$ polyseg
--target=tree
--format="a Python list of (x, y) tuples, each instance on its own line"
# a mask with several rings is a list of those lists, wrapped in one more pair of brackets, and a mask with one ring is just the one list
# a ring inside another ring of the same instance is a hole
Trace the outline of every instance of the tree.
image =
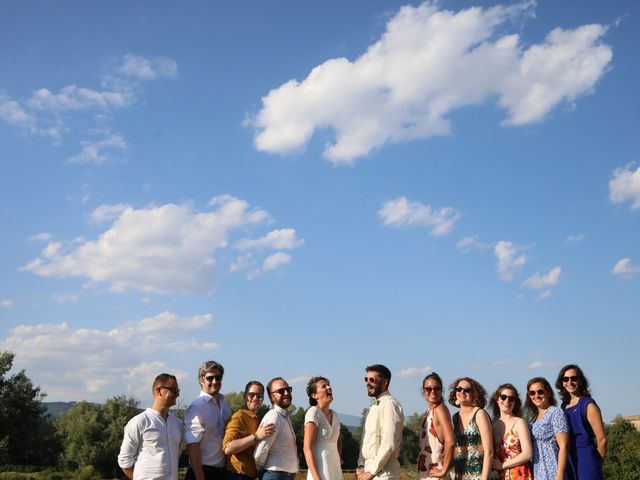
[(341, 425), (341, 432), (342, 452), (341, 456), (343, 461), (342, 469), (355, 469), (357, 466), (360, 446), (358, 441), (354, 437), (349, 429), (345, 425)]
[(634, 428), (632, 424), (619, 417), (615, 418), (612, 425), (606, 427), (606, 431), (608, 443), (608, 452), (603, 466), (605, 478), (619, 478), (627, 480), (640, 480), (640, 432)]
[(65, 467), (72, 469), (79, 469), (87, 466), (91, 466), (102, 475), (109, 478), (120, 475), (120, 469), (117, 463), (117, 457), (122, 439), (124, 426), (131, 418), (139, 413), (138, 401), (132, 397), (115, 396), (103, 405), (93, 404), (83, 401), (75, 405), (67, 412), (58, 418), (55, 423), (60, 435), (65, 438), (65, 447), (62, 456), (62, 462)]
[(23, 370), (9, 377), (5, 375), (11, 370), (15, 356), (12, 352), (5, 351), (0, 354), (0, 464), (26, 465), (41, 466), (54, 465), (61, 448), (60, 440), (56, 436), (55, 430), (45, 415), (46, 409), (41, 403), (46, 394), (39, 387), (35, 387)]

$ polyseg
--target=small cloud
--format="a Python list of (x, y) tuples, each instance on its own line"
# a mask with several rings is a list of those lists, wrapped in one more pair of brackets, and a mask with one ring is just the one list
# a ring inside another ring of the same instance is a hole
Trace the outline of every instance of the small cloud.
[(397, 373), (398, 376), (402, 378), (408, 378), (424, 376), (432, 371), (432, 366), (426, 366), (421, 368), (415, 367), (409, 367), (402, 370)]
[(311, 375), (301, 375), (294, 377), (287, 380), (288, 385), (303, 385), (307, 383), (311, 377), (309, 376)]
[(435, 209), (428, 205), (423, 204), (419, 202), (410, 202), (406, 197), (402, 196), (392, 200), (385, 202), (382, 207), (378, 212), (379, 217), (385, 226), (395, 227), (416, 226), (426, 227), (430, 229), (430, 235), (435, 236), (440, 236), (448, 234), (453, 228), (454, 224), (460, 217), (460, 213), (450, 207), (444, 207)]
[(636, 210), (640, 209), (640, 166), (634, 172), (629, 166), (622, 168), (616, 168), (613, 172), (613, 177), (609, 182), (609, 188), (610, 192), (609, 196), (611, 203), (622, 203), (630, 201), (632, 210)]
[(0, 302), (0, 306), (6, 308), (10, 308), (14, 306), (14, 301), (10, 299), (5, 299), (1, 301)]
[(530, 363), (527, 368), (530, 369), (554, 368), (558, 367), (557, 366), (556, 364), (542, 361), (541, 360), (537, 360)]
[(135, 78), (141, 80), (152, 80), (163, 77), (174, 78), (177, 74), (178, 69), (177, 64), (173, 59), (166, 57), (147, 58), (139, 55), (127, 54), (121, 58), (119, 63), (115, 68), (116, 73), (123, 76)]
[(543, 300), (549, 298), (552, 294), (552, 292), (549, 288), (538, 295), (537, 299), (539, 300)]
[(555, 286), (558, 282), (562, 273), (561, 268), (558, 266), (550, 270), (547, 274), (543, 275), (537, 273), (529, 277), (523, 282), (523, 286), (524, 286), (530, 289), (543, 289), (551, 286)]
[(67, 159), (68, 162), (74, 164), (94, 164), (99, 165), (121, 161), (123, 158), (116, 154), (116, 151), (125, 151), (128, 147), (122, 136), (116, 134), (112, 134), (102, 140), (94, 141), (82, 141), (83, 148), (79, 153)]
[(46, 242), (50, 241), (52, 237), (51, 234), (47, 233), (40, 233), (33, 235), (28, 238), (29, 241), (33, 241)]
[(494, 250), (495, 255), (498, 259), (497, 268), (498, 277), (504, 281), (512, 281), (515, 272), (521, 268), (528, 260), (524, 254), (520, 254), (521, 251), (526, 250), (526, 247), (517, 246), (509, 241), (500, 241), (495, 245)]
[(78, 301), (80, 298), (80, 294), (76, 293), (57, 293), (52, 295), (55, 302), (62, 304), (74, 303)]
[(466, 254), (472, 251), (482, 250), (486, 250), (492, 248), (492, 244), (482, 242), (478, 240), (476, 236), (468, 236), (463, 238), (456, 243), (456, 247), (461, 254)]
[(256, 239), (243, 239), (236, 243), (235, 248), (242, 250), (257, 248), (286, 249), (293, 249), (302, 246), (305, 240), (296, 238), (296, 231), (290, 228), (273, 230), (263, 237)]
[(623, 258), (616, 263), (612, 270), (612, 274), (624, 278), (630, 278), (636, 275), (640, 274), (640, 265), (633, 265), (630, 258)]
[(279, 268), (290, 263), (291, 261), (291, 256), (283, 252), (276, 252), (266, 258), (263, 262), (263, 270), (266, 271), (274, 270)]
[(577, 243), (582, 241), (586, 238), (586, 234), (577, 234), (575, 235), (568, 235), (565, 240), (565, 243), (570, 244)]
[(123, 212), (132, 207), (127, 204), (116, 204), (114, 205), (102, 205), (98, 207), (91, 212), (88, 217), (90, 222), (96, 224), (101, 224), (107, 222), (111, 222), (120, 217)]

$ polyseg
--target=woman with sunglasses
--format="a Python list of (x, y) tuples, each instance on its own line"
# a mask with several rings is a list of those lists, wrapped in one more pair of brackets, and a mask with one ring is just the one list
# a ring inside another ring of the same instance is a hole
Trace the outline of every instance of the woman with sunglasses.
[(422, 384), (422, 394), (428, 403), (428, 408), (423, 417), (419, 442), (420, 449), (417, 463), (418, 479), (431, 479), (444, 477), (450, 468), (455, 444), (451, 418), (448, 408), (443, 404), (442, 381), (439, 375), (434, 372), (424, 378)]
[(259, 477), (253, 454), (256, 444), (274, 432), (274, 424), (259, 425), (258, 412), (263, 404), (264, 396), (264, 386), (258, 381), (251, 381), (246, 384), (244, 395), (244, 405), (232, 415), (226, 427), (222, 445), (227, 458), (225, 480), (251, 480)]
[(492, 428), (495, 454), (492, 463), (493, 469), (499, 471), (499, 475), (493, 477), (496, 479), (507, 480), (532, 480), (532, 475), (530, 462), (532, 454), (530, 435), (526, 421), (522, 417), (522, 404), (517, 390), (510, 382), (499, 386), (492, 396), (490, 402), (490, 407), (493, 417)]
[(562, 399), (562, 408), (570, 428), (569, 464), (576, 480), (599, 480), (604, 479), (602, 464), (606, 454), (607, 441), (604, 426), (600, 409), (590, 395), (589, 382), (578, 365), (569, 364), (560, 370), (555, 385)]
[(305, 415), (303, 450), (308, 469), (307, 480), (342, 480), (341, 459), (340, 421), (337, 413), (330, 408), (333, 399), (332, 390), (328, 378), (317, 376), (310, 379), (307, 386), (307, 392), (311, 406), (307, 411)]
[(449, 404), (459, 407), (460, 411), (455, 413), (452, 419), (455, 438), (455, 450), (454, 454), (455, 480), (489, 480), (493, 455), (493, 444), (490, 418), (485, 409), (487, 392), (478, 382), (471, 378), (465, 377), (457, 379), (450, 387)]
[(533, 457), (533, 473), (535, 480), (564, 480), (568, 467), (568, 456), (569, 438), (567, 422), (562, 411), (556, 407), (556, 401), (550, 384), (544, 377), (537, 377), (530, 380), (527, 384), (527, 390), (528, 396), (525, 402), (525, 409), (531, 418), (529, 425), (532, 437)]

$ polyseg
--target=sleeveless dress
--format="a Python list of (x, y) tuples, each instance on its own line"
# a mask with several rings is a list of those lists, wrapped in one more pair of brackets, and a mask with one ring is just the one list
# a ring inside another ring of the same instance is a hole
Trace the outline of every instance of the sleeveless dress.
[(484, 454), (480, 432), (476, 422), (476, 416), (481, 409), (477, 409), (466, 428), (462, 429), (459, 411), (455, 413), (452, 419), (456, 444), (454, 453), (455, 475), (455, 480), (480, 480), (482, 472), (484, 458)]
[(570, 437), (569, 464), (575, 480), (604, 480), (601, 458), (596, 447), (595, 436), (587, 417), (587, 409), (588, 405), (596, 402), (590, 397), (581, 397), (576, 405), (570, 407), (562, 406), (569, 428)]
[[(340, 434), (341, 424), (337, 413), (334, 411), (331, 425), (322, 411), (316, 406), (311, 406), (305, 414), (305, 424), (311, 422), (317, 425), (316, 436), (313, 451), (314, 458), (319, 475), (322, 480), (342, 480), (341, 458), (338, 451), (337, 444)], [(307, 480), (313, 480), (311, 473), (307, 472)]]
[(429, 472), (431, 468), (436, 468), (441, 469), (443, 466), (443, 452), (444, 446), (440, 441), (437, 436), (434, 424), (434, 410), (428, 410), (423, 417), (421, 428), (421, 432), (419, 440), (419, 452), (417, 464), (418, 474), (418, 479), (429, 479), (434, 477), (429, 477)]
[[(496, 449), (496, 455), (500, 461), (504, 462), (515, 457), (521, 453), (522, 449), (520, 441), (515, 431), (514, 432), (515, 422), (514, 422), (509, 431), (504, 434), (501, 445)], [(532, 480), (531, 464), (528, 461), (527, 463), (503, 470), (499, 478), (502, 480)]]
[[(531, 434), (533, 453), (533, 475), (536, 480), (555, 480), (555, 476), (558, 468), (558, 458), (559, 448), (556, 440), (555, 435), (562, 432), (567, 433), (568, 429), (566, 418), (561, 410), (554, 406), (550, 406), (542, 417), (538, 421), (529, 423)], [(566, 471), (565, 478), (570, 478)]]

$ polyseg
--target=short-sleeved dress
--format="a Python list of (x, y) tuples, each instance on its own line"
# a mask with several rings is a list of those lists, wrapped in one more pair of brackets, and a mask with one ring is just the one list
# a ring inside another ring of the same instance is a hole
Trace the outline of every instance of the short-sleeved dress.
[[(313, 454), (318, 472), (322, 480), (342, 480), (342, 476), (341, 461), (337, 446), (341, 426), (338, 414), (333, 410), (332, 421), (330, 425), (322, 410), (315, 406), (311, 406), (305, 414), (305, 424), (311, 422), (316, 424), (317, 428), (315, 441), (313, 449)], [(310, 471), (307, 475), (307, 480), (314, 480)]]
[(596, 402), (590, 397), (586, 396), (580, 398), (577, 404), (571, 407), (562, 406), (566, 418), (569, 426), (570, 438), (569, 463), (575, 480), (604, 480), (601, 458), (596, 447), (595, 436), (587, 417), (587, 409), (588, 405)]
[[(504, 434), (501, 444), (496, 450), (496, 455), (500, 461), (504, 462), (517, 456), (522, 452), (521, 442), (514, 429), (516, 421), (514, 422), (510, 429)], [(524, 464), (502, 470), (499, 478), (503, 480), (532, 480), (532, 475), (530, 461)]]
[(421, 432), (419, 440), (419, 445), (420, 449), (418, 457), (417, 467), (418, 471), (418, 479), (429, 479), (429, 472), (431, 468), (436, 468), (441, 469), (443, 466), (443, 455), (444, 445), (438, 439), (434, 424), (434, 414), (435, 410), (428, 410), (424, 416), (421, 427)]
[(534, 480), (554, 480), (558, 467), (558, 459), (559, 447), (557, 443), (555, 435), (558, 433), (568, 433), (568, 427), (566, 419), (562, 411), (558, 407), (550, 406), (545, 413), (542, 418), (535, 422), (532, 421), (529, 426), (532, 436), (533, 460), (532, 458)]
[(482, 472), (484, 459), (484, 451), (480, 432), (476, 420), (476, 416), (481, 409), (479, 407), (474, 414), (466, 428), (462, 429), (461, 424), (460, 415), (458, 411), (453, 415), (452, 419), (456, 445), (454, 454), (455, 476), (455, 480), (480, 480)]

